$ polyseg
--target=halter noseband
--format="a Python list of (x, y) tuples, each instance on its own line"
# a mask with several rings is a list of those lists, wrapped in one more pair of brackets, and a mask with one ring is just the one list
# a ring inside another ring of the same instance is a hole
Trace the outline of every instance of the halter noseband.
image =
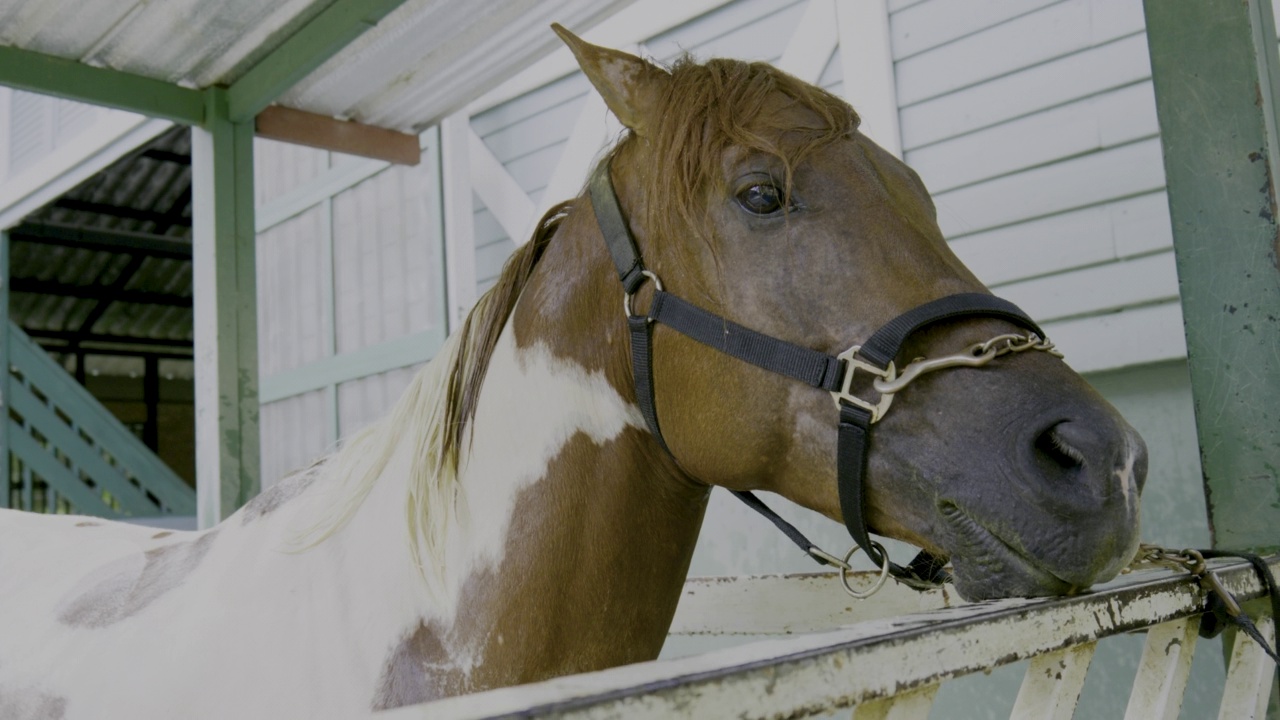
[[(856, 544), (842, 560), (819, 548), (749, 491), (732, 491), (735, 496), (760, 513), (819, 563), (839, 567), (846, 589), (856, 597), (865, 597), (878, 590), (888, 574), (918, 590), (947, 581), (946, 559), (923, 550), (906, 568), (892, 563), (881, 545), (870, 539), (866, 522), (863, 476), (866, 470), (871, 428), (888, 410), (896, 393), (923, 373), (951, 367), (980, 367), (1002, 355), (1030, 350), (1047, 351), (1060, 357), (1037, 324), (1012, 303), (988, 294), (968, 293), (952, 295), (917, 306), (886, 323), (865, 342), (834, 356), (761, 334), (720, 317), (665, 291), (656, 275), (645, 268), (614, 191), (607, 160), (600, 163), (589, 182), (589, 193), (596, 217), (624, 290), (624, 307), (629, 328), (634, 381), (640, 410), (654, 438), (670, 454), (657, 419), (652, 372), (652, 327), (659, 322), (703, 344), (754, 365), (832, 393), (839, 411), (837, 474), (841, 510), (845, 525)], [(947, 319), (985, 317), (1004, 319), (1031, 331), (1028, 335), (1004, 334), (948, 357), (913, 362), (898, 373), (893, 361), (905, 340), (919, 330)], [(848, 585), (848, 561), (859, 548), (881, 569), (881, 576), (871, 591), (859, 592)], [(647, 315), (632, 315), (631, 298), (646, 280), (654, 281), (654, 297)], [(877, 402), (866, 401), (853, 394), (853, 379), (861, 372), (876, 377), (872, 385), (881, 396)]]

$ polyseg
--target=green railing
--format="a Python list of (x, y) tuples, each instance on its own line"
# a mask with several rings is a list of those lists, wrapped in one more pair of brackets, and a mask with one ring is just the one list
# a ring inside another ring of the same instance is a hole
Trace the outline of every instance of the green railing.
[(195, 492), (18, 327), (7, 322), (8, 371), (0, 377), (0, 394), (8, 411), (5, 419), (9, 452), (7, 488), (0, 496), (0, 506), (50, 513), (74, 513), (112, 518), (149, 517), (164, 515), (195, 515)]

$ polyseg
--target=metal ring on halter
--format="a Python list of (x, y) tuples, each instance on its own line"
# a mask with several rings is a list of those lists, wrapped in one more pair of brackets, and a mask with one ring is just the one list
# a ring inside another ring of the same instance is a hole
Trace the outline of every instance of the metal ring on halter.
[(849, 560), (862, 548), (856, 544), (846, 554), (840, 572), (840, 579), (847, 593), (859, 600), (867, 599), (876, 593), (883, 587), (889, 576), (890, 562), (888, 554), (884, 547), (873, 539), (870, 544), (882, 555), (883, 561), (879, 575), (871, 587), (864, 591), (855, 590), (849, 583), (849, 574), (850, 569)]
[[(659, 278), (652, 272), (648, 270), (642, 270), (641, 274), (653, 281), (656, 290), (661, 291), (665, 290)], [(631, 300), (633, 293), (624, 293), (624, 310), (627, 317), (632, 317)]]

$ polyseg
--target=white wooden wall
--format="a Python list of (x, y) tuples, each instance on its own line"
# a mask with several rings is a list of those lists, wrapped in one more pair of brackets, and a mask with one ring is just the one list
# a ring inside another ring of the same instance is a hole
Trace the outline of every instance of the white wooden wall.
[(433, 356), (446, 334), (437, 141), (435, 131), (423, 135), (423, 159), (418, 167), (400, 167), (264, 140), (256, 141), (255, 152), (258, 236), (259, 347), (262, 395), (261, 426), (264, 488), (328, 450), (335, 441), (383, 415), (420, 365)]
[(1015, 301), (1043, 323), (1077, 369), (1095, 371), (1185, 356), (1158, 130), (1140, 0), (1028, 0), (976, 3), (953, 0), (924, 0), (920, 2), (891, 2), (890, 24), (905, 157), (934, 192), (940, 224), (959, 255), (999, 293)]

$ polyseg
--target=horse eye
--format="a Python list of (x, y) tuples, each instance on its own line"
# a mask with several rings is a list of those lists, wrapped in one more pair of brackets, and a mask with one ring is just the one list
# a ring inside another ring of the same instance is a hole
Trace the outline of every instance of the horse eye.
[(778, 213), (783, 207), (781, 190), (773, 184), (762, 183), (753, 185), (739, 192), (736, 197), (737, 201), (742, 208), (751, 213), (758, 216), (769, 216)]

